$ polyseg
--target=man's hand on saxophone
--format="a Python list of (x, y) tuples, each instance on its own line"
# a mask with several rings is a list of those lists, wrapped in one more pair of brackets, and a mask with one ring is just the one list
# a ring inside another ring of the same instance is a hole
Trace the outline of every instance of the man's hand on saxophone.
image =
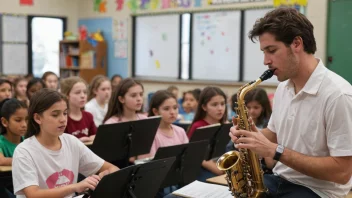
[[(266, 157), (273, 158), (275, 154), (277, 146), (277, 144), (272, 142), (268, 139), (261, 133), (259, 131), (253, 123), (252, 126), (252, 131), (240, 130), (239, 131), (238, 125), (231, 127), (229, 135), (230, 135), (232, 142), (233, 142), (237, 145), (234, 146), (238, 149), (244, 148), (246, 149), (250, 149), (258, 155), (265, 158)], [(252, 122), (251, 118), (249, 122)]]

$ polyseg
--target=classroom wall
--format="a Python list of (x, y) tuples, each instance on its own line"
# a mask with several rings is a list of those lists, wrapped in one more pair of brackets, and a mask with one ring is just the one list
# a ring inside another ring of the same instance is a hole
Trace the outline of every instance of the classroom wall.
[[(325, 62), (326, 50), (326, 42), (327, 20), (327, 12), (328, 0), (309, 0), (309, 3), (307, 7), (306, 14), (313, 24), (315, 28), (314, 31), (318, 48), (316, 56), (322, 58)], [(79, 7), (78, 18), (83, 19), (106, 17), (111, 17), (117, 19), (121, 19), (130, 18), (131, 12), (127, 5), (130, 0), (124, 0), (124, 8), (119, 11), (116, 10), (117, 6), (116, 2), (121, 0), (106, 0), (106, 13), (100, 13), (93, 10), (93, 3), (87, 3), (87, 0), (78, 0)], [(148, 13), (173, 12), (189, 10), (195, 10), (199, 11), (206, 10), (215, 10), (221, 8), (244, 8), (253, 7), (272, 6), (274, 1), (270, 0), (258, 2), (241, 3), (213, 6), (207, 4), (207, 0), (201, 0), (202, 7), (194, 7), (195, 0), (192, 0), (192, 4), (190, 8), (173, 8), (161, 10), (162, 9), (137, 11), (136, 14)], [(159, 89), (164, 89), (171, 85), (175, 85), (179, 87), (181, 92), (196, 88), (201, 88), (211, 84), (211, 82), (202, 82), (200, 81), (187, 83), (183, 81), (173, 80), (163, 81), (147, 80), (141, 80), (145, 88), (146, 93), (152, 92)], [(243, 83), (217, 83), (216, 85), (222, 88), (227, 93), (230, 95), (237, 91), (237, 90)], [(131, 63), (131, 59), (128, 57), (127, 65), (109, 65), (109, 67), (127, 67), (127, 72), (126, 76), (130, 76), (132, 72)], [(129, 22), (129, 33), (128, 38), (129, 44), (128, 48), (129, 57), (132, 53), (131, 41), (132, 33), (130, 20)], [(270, 93), (275, 91), (276, 86), (263, 86)], [(266, 69), (263, 66), (263, 71)], [(110, 77), (113, 74), (109, 74)]]
[(0, 0), (0, 13), (13, 14), (39, 15), (52, 16), (67, 17), (67, 27), (69, 31), (77, 31), (78, 11), (78, 4), (76, 0), (34, 0), (34, 4), (31, 6), (21, 6), (18, 0)]

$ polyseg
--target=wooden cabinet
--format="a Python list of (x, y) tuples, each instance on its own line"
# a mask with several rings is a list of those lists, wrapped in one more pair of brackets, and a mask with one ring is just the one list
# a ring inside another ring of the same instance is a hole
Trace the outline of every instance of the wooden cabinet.
[(60, 77), (65, 78), (71, 76), (78, 76), (84, 79), (88, 84), (94, 76), (99, 75), (106, 75), (107, 65), (107, 45), (105, 41), (99, 42), (93, 41), (97, 43), (91, 43), (85, 40), (83, 41), (78, 41), (64, 40), (59, 42), (60, 52)]

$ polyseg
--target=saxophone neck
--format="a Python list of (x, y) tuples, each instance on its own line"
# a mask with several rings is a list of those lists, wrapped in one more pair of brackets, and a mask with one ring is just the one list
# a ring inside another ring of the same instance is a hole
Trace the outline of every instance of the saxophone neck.
[(263, 81), (259, 78), (256, 80), (248, 83), (244, 86), (243, 87), (242, 89), (241, 87), (238, 97), (238, 101), (244, 101), (244, 98), (247, 93), (251, 90), (253, 89), (261, 83)]

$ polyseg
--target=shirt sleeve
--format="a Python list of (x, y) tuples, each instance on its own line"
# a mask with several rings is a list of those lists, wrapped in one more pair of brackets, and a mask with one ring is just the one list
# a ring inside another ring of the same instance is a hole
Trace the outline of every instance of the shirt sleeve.
[(327, 143), (331, 156), (352, 156), (352, 122), (349, 120), (352, 120), (352, 95), (341, 95), (334, 100), (327, 108), (324, 114), (326, 122)]
[(38, 175), (37, 169), (36, 168), (29, 153), (24, 149), (22, 148), (17, 148), (15, 151), (13, 158), (12, 167), (12, 176), (14, 189), (14, 193), (17, 195), (23, 195), (23, 189), (30, 186), (39, 186)]
[(95, 154), (86, 146), (80, 141), (77, 139), (74, 141), (78, 144), (80, 152), (79, 169), (79, 173), (80, 173), (87, 177), (88, 176), (95, 174), (100, 170), (103, 165), (105, 161), (101, 158)]

